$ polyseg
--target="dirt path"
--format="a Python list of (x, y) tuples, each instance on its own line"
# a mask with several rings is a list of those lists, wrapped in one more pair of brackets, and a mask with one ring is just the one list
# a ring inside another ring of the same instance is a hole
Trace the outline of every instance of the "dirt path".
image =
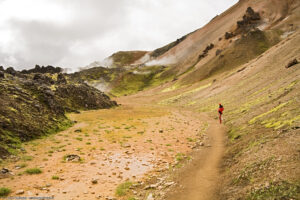
[(179, 175), (178, 180), (178, 187), (168, 194), (166, 199), (169, 200), (214, 200), (219, 199), (218, 192), (218, 184), (220, 180), (219, 166), (221, 161), (224, 150), (224, 137), (225, 127), (217, 123), (217, 121), (211, 119), (206, 116), (201, 116), (202, 120), (207, 121), (209, 125), (207, 132), (209, 144), (207, 145), (208, 147), (201, 150), (195, 153), (193, 162), (189, 165), (184, 168)]

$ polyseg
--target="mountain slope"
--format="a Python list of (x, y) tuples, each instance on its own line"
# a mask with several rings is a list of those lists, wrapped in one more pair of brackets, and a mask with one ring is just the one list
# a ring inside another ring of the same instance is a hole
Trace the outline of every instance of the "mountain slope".
[(60, 131), (67, 128), (74, 123), (66, 117), (65, 113), (70, 112), (79, 112), (76, 110), (83, 110), (105, 108), (109, 108), (117, 105), (116, 102), (110, 100), (108, 96), (96, 89), (87, 85), (87, 84), (66, 79), (64, 75), (60, 73), (36, 73), (38, 71), (42, 71), (46, 68), (35, 68), (35, 73), (29, 71), (17, 72), (10, 68), (5, 71), (0, 71), (1, 76), (0, 79), (0, 157), (3, 157), (10, 153), (14, 154), (20, 151), (20, 143), (26, 141), (52, 133)]

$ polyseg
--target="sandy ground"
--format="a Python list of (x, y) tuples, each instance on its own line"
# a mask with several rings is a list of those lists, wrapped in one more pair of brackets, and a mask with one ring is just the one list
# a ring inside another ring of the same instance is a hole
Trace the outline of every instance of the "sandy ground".
[[(52, 197), (57, 200), (71, 199), (76, 200), (104, 199), (114, 197), (117, 186), (125, 181), (142, 182), (148, 177), (160, 173), (169, 169), (170, 165), (176, 161), (176, 154), (190, 154), (195, 146), (202, 140), (200, 136), (205, 132), (207, 125), (216, 122), (187, 110), (167, 108), (160, 106), (134, 104), (131, 100), (127, 102), (125, 97), (122, 101), (122, 106), (114, 109), (89, 111), (85, 111), (80, 114), (70, 114), (69, 117), (77, 122), (74, 126), (62, 132), (23, 144), (26, 151), (20, 160), (3, 163), (1, 167), (8, 168), (15, 175), (0, 179), (0, 186), (12, 189), (11, 197)], [(201, 193), (208, 195), (212, 194), (217, 174), (217, 166), (221, 157), (222, 145), (222, 133), (219, 129), (220, 125), (209, 126), (208, 133), (212, 140), (211, 147), (203, 151), (203, 156), (198, 156), (200, 166), (195, 168), (187, 174), (189, 181), (183, 179), (187, 192), (192, 196)], [(64, 161), (64, 155), (75, 154), (82, 158), (82, 162), (74, 162)], [(25, 169), (39, 167), (43, 173), (31, 175), (25, 173)], [(17, 194), (17, 190), (24, 190), (24, 194)], [(22, 168), (16, 167), (23, 164)], [(210, 189), (206, 190), (208, 184)], [(52, 179), (55, 175), (57, 179)], [(184, 197), (180, 199), (188, 199)]]

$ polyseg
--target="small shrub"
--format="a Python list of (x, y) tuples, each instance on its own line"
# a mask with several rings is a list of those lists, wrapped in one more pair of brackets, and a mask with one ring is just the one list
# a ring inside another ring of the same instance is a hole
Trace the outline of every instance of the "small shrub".
[(0, 197), (8, 196), (11, 192), (12, 191), (8, 188), (2, 187), (0, 189)]
[(30, 169), (26, 169), (25, 172), (26, 173), (31, 175), (34, 174), (38, 174), (42, 173), (42, 170), (38, 168), (28, 168)]
[(59, 180), (59, 177), (54, 175), (53, 177), (52, 175), (52, 179), (55, 180)]
[(25, 156), (27, 155), (23, 156), (21, 160), (25, 161), (29, 161), (33, 160), (33, 156)]
[(22, 163), (20, 164), (19, 164), (15, 167), (23, 168), (27, 167), (27, 164), (26, 163)]
[(175, 157), (177, 161), (180, 161), (184, 159), (184, 154), (182, 153), (177, 153)]
[(134, 183), (130, 182), (126, 182), (121, 184), (117, 187), (116, 191), (116, 195), (119, 196), (125, 196), (132, 185)]

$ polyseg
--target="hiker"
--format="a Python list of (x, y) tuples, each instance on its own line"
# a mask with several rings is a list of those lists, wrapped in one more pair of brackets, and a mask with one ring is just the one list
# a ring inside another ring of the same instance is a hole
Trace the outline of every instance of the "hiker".
[(220, 125), (222, 122), (222, 116), (224, 109), (223, 105), (220, 103), (219, 106), (218, 113), (219, 111), (219, 115)]

